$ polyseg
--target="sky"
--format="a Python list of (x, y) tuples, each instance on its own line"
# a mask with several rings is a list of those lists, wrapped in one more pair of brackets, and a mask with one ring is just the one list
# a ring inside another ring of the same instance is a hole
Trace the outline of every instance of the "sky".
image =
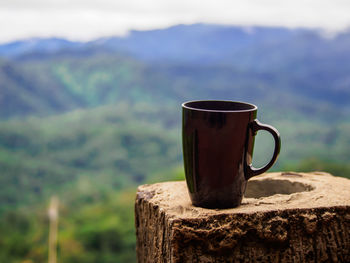
[(282, 26), (293, 28), (299, 27), (318, 28), (330, 33), (342, 31), (350, 28), (350, 0), (344, 0), (214, 0), (210, 1), (204, 0), (95, 0), (0, 0), (0, 42), (3, 43), (25, 38), (38, 37), (61, 37), (73, 40), (85, 41), (105, 36), (124, 35), (130, 30), (145, 30), (168, 27), (177, 24), (210, 23), (232, 25), (252, 26), (256, 25), (267, 26)]

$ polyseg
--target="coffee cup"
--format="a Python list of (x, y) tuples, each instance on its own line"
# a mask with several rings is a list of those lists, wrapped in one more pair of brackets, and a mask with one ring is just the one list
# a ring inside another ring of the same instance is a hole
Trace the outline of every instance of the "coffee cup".
[[(248, 179), (252, 177), (266, 172), (274, 163), (279, 155), (281, 142), (279, 132), (272, 126), (260, 123), (256, 118), (257, 114), (257, 106), (249, 103), (230, 101), (209, 100), (205, 101), (193, 101), (182, 103), (182, 128), (183, 156), (186, 181), (190, 197), (193, 205), (208, 208), (232, 208), (240, 205), (243, 197)], [(270, 133), (274, 139), (274, 150), (271, 160), (264, 166), (260, 168), (254, 168), (252, 165), (252, 160), (255, 136), (259, 130), (264, 130)]]

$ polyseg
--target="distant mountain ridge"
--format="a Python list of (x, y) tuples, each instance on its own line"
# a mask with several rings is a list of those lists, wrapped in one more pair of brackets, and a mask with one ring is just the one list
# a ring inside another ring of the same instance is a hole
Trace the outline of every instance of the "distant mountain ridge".
[[(163, 59), (176, 61), (197, 62), (207, 62), (211, 63), (225, 60), (225, 58), (238, 55), (242, 52), (255, 51), (257, 46), (260, 50), (264, 47), (268, 53), (273, 49), (277, 49), (283, 46), (285, 51), (292, 48), (299, 48), (299, 51), (304, 51), (314, 52), (327, 45), (331, 48), (336, 45), (346, 49), (350, 43), (350, 31), (338, 35), (331, 39), (324, 38), (319, 31), (310, 29), (291, 29), (280, 27), (256, 27), (230, 26), (206, 24), (194, 24), (192, 25), (178, 25), (163, 29), (140, 31), (132, 30), (126, 37), (106, 37), (86, 42), (77, 42), (59, 38), (38, 38), (26, 39), (8, 43), (0, 44), (0, 56), (13, 58), (32, 53), (43, 53), (47, 54), (59, 52), (63, 50), (100, 49), (128, 54), (137, 58), (154, 61)], [(313, 47), (312, 51), (309, 47)]]
[(56, 38), (33, 38), (20, 40), (3, 44), (0, 44), (0, 56), (11, 58), (17, 57), (25, 54), (39, 52), (46, 53), (50, 53), (59, 51), (63, 49), (76, 47), (80, 47), (84, 44), (79, 42), (74, 42), (64, 39), (54, 37)]
[(299, 109), (338, 107), (350, 109), (350, 32), (346, 32), (331, 38), (325, 38), (317, 30), (264, 27), (247, 27), (195, 24), (193, 25), (179, 25), (164, 29), (144, 31), (131, 31), (127, 37), (107, 37), (88, 42), (74, 42), (57, 38), (23, 40), (0, 45), (0, 118), (9, 118), (13, 116), (54, 114), (78, 108), (83, 108), (116, 103), (125, 100), (131, 102), (171, 102), (178, 103), (184, 100), (203, 98), (238, 99), (261, 103), (271, 104), (284, 98), (284, 104)]

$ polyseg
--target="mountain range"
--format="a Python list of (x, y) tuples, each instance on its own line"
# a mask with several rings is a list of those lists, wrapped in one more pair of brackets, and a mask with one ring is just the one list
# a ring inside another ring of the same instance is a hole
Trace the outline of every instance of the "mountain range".
[[(76, 42), (58, 38), (33, 38), (0, 45), (0, 262), (47, 262), (47, 235), (48, 225), (46, 206), (51, 196), (58, 196), (60, 203), (59, 249), (58, 253), (60, 262), (136, 262), (133, 205), (136, 185), (167, 180), (184, 180), (181, 145), (181, 103), (188, 100), (213, 99), (248, 101), (259, 106), (258, 119), (277, 128), (281, 135), (282, 145), (280, 157), (272, 169), (292, 171), (327, 171), (339, 176), (350, 177), (350, 32), (344, 32), (330, 38), (315, 30), (260, 27), (248, 27), (194, 24), (147, 31), (132, 31), (125, 37), (107, 37), (87, 42)], [(271, 136), (259, 131), (255, 141), (253, 164), (258, 167), (268, 162), (273, 144)]]
[[(87, 42), (76, 42), (58, 38), (35, 38), (17, 41), (0, 45), (0, 56), (11, 57), (17, 57), (33, 53), (46, 54), (58, 52), (62, 50), (80, 51), (85, 50), (91, 52), (96, 49), (126, 54), (149, 61), (164, 61), (202, 63), (226, 63), (234, 65), (241, 64), (247, 66), (251, 63), (250, 68), (259, 68), (277, 61), (275, 56), (281, 56), (297, 61), (301, 59), (324, 59), (331, 56), (334, 60), (342, 58), (334, 54), (340, 55), (348, 52), (350, 44), (350, 30), (327, 38), (321, 31), (309, 29), (289, 29), (281, 27), (247, 27), (203, 24), (179, 25), (164, 29), (144, 31), (130, 31), (128, 35), (123, 37), (106, 37)], [(258, 61), (254, 58), (254, 63), (250, 60), (253, 55), (259, 55), (262, 60)], [(249, 59), (245, 56), (249, 54)], [(242, 57), (245, 61), (240, 61)], [(276, 66), (281, 65), (272, 63)]]
[(131, 31), (128, 36), (102, 38), (88, 42), (74, 42), (59, 38), (29, 39), (0, 45), (0, 116), (4, 118), (34, 114), (46, 115), (83, 107), (92, 107), (125, 100), (136, 101), (140, 99), (174, 102), (178, 103), (184, 100), (202, 98), (222, 98), (248, 100), (258, 103), (279, 103), (282, 98), (287, 101), (282, 105), (299, 104), (303, 108), (312, 108), (316, 105), (324, 107), (336, 105), (348, 112), (350, 101), (350, 32), (345, 32), (331, 38), (326, 38), (316, 30), (256, 27), (244, 27), (196, 24), (194, 25), (180, 25), (164, 29), (145, 31)]

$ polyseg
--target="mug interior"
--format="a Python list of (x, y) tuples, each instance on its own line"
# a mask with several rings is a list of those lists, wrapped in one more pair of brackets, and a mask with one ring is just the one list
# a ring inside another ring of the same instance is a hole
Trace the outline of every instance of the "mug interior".
[(209, 100), (207, 101), (192, 101), (184, 103), (183, 103), (182, 107), (195, 110), (214, 111), (223, 111), (227, 112), (238, 111), (250, 111), (258, 109), (255, 105), (247, 103), (242, 102), (226, 101), (213, 100)]

